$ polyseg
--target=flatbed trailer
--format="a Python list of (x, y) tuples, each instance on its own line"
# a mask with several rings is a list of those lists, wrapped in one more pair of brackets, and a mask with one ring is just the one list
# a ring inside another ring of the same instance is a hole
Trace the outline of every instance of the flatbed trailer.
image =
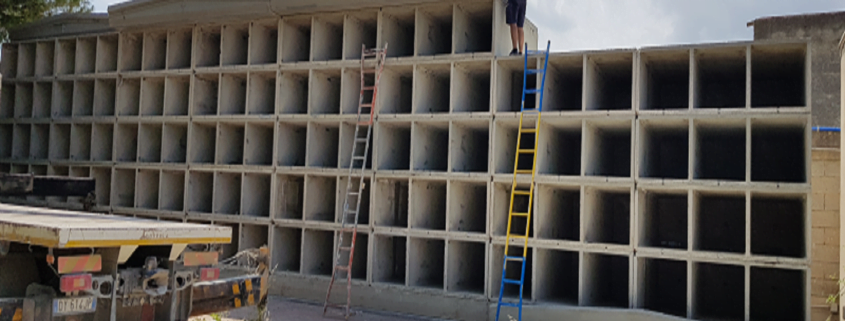
[(260, 250), (262, 260), (258, 271), (220, 281), (219, 252), (214, 248), (231, 242), (232, 228), (210, 225), (168, 222), (104, 214), (99, 214), (4, 204), (0, 204), (0, 320), (72, 320), (76, 321), (99, 320), (186, 320), (193, 314), (224, 311), (261, 302), (266, 298), (267, 256), (266, 247)]

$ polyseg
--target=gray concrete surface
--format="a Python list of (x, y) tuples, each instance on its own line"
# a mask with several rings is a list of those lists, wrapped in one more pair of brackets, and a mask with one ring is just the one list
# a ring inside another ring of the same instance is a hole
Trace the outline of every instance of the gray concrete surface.
[[(341, 312), (337, 310), (330, 310), (325, 319), (323, 316), (323, 306), (318, 304), (292, 300), (272, 295), (269, 299), (269, 319), (275, 321), (313, 321), (336, 320), (344, 320)], [(435, 319), (404, 315), (379, 312), (373, 312), (356, 310), (354, 315), (347, 319), (353, 321), (435, 321), (439, 320), (446, 321), (445, 319)], [(231, 321), (251, 321), (257, 319), (257, 310), (254, 308), (245, 308), (221, 314), (222, 320)], [(215, 321), (210, 315), (204, 317), (194, 319), (190, 321)]]

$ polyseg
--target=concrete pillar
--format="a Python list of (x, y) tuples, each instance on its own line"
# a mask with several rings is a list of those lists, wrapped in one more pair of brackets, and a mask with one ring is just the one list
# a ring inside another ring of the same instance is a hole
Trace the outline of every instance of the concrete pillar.
[[(839, 47), (841, 54), (841, 75), (842, 79), (840, 82), (841, 88), (840, 93), (845, 93), (845, 33), (840, 42)], [(840, 258), (841, 258), (845, 256), (845, 246), (841, 246), (845, 243), (845, 237), (840, 232)], [(840, 113), (845, 110), (845, 95), (841, 95), (841, 106)], [(839, 318), (841, 320), (845, 320), (845, 316), (842, 312), (843, 309), (840, 309)], [(845, 180), (840, 179), (840, 192), (844, 186), (845, 188)], [(845, 125), (845, 120), (840, 116), (840, 129)], [(842, 271), (845, 267), (842, 260), (840, 259), (840, 262), (839, 270)], [(840, 219), (840, 231), (845, 226), (845, 222)], [(845, 141), (845, 137), (840, 135), (840, 146)], [(840, 173), (845, 167), (845, 163), (840, 162)], [(844, 155), (841, 154), (845, 149), (840, 149), (840, 160)], [(840, 216), (841, 218), (842, 209), (840, 209)], [(840, 203), (841, 201), (842, 194), (840, 194)]]

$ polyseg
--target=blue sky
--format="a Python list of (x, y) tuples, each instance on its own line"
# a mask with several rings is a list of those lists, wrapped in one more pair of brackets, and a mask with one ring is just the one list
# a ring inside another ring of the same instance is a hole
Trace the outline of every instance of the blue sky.
[[(759, 17), (845, 10), (845, 1), (839, 0), (529, 0), (528, 16), (540, 29), (540, 43), (551, 40), (553, 49), (559, 51), (566, 50), (599, 49), (626, 47), (638, 47), (684, 43), (718, 42), (736, 40), (750, 40), (753, 36), (752, 29), (745, 24)], [(96, 11), (107, 11), (108, 6), (122, 1), (92, 0)]]

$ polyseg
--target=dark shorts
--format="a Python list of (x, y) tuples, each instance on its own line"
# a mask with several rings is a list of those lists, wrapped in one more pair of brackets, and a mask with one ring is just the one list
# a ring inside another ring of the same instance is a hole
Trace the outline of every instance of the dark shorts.
[(508, 0), (506, 11), (506, 23), (510, 25), (511, 24), (515, 24), (521, 28), (525, 25), (524, 24), (526, 12), (526, 0)]

